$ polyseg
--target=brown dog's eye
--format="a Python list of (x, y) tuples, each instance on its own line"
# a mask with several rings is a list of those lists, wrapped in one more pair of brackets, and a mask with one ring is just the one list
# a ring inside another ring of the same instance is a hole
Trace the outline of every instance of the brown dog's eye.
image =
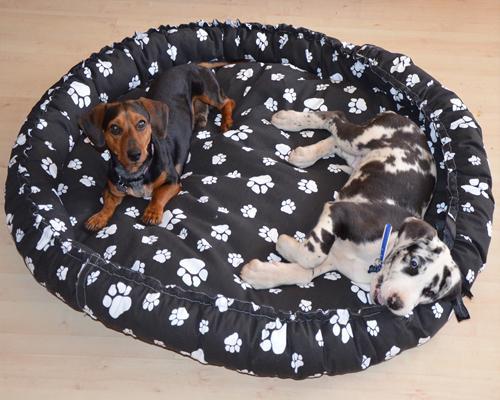
[(146, 121), (142, 120), (141, 120), (136, 124), (136, 128), (139, 130), (143, 130), (144, 129), (146, 125)]
[(117, 135), (121, 133), (121, 128), (118, 126), (114, 124), (112, 124), (109, 129), (110, 131), (113, 135)]

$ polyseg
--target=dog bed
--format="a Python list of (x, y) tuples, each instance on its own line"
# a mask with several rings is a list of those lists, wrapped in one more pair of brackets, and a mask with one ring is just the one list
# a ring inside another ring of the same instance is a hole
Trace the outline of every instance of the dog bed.
[[(327, 136), (325, 131), (282, 132), (269, 124), (275, 110), (343, 110), (353, 122), (363, 122), (383, 110), (394, 110), (410, 117), (424, 130), (438, 166), (438, 184), (426, 217), (450, 248), (464, 276), (464, 289), (469, 290), (484, 264), (490, 239), (493, 204), (490, 175), (479, 126), (459, 97), (412, 63), (411, 58), (370, 45), (355, 46), (300, 27), (214, 22), (155, 28), (104, 48), (73, 68), (46, 93), (29, 114), (15, 142), (9, 164), (5, 205), (7, 221), (18, 250), (35, 279), (67, 304), (112, 328), (138, 339), (188, 355), (202, 363), (221, 365), (249, 374), (297, 378), (353, 372), (392, 358), (406, 349), (422, 345), (442, 327), (452, 313), (453, 305), (448, 299), (416, 308), (409, 316), (397, 317), (383, 307), (370, 304), (368, 292), (334, 271), (306, 285), (255, 291), (238, 277), (241, 267), (252, 258), (279, 259), (274, 246), (279, 233), (293, 234), (300, 241), (314, 225), (324, 202), (335, 198), (336, 191), (344, 184), (348, 176), (336, 166), (344, 161), (336, 157), (324, 159), (305, 171), (286, 163), (290, 148), (315, 142)], [(167, 205), (161, 226), (144, 226), (139, 218), (147, 203), (144, 199), (125, 198), (108, 225), (96, 234), (84, 230), (83, 222), (100, 207), (102, 189), (106, 182), (109, 152), (96, 152), (78, 129), (77, 118), (100, 102), (111, 101), (128, 92), (146, 88), (156, 74), (176, 64), (215, 60), (244, 61), (218, 69), (217, 76), (227, 95), (236, 100), (233, 129), (221, 135), (218, 130), (221, 116), (212, 110), (207, 127), (195, 133), (190, 158), (182, 177), (183, 191)]]

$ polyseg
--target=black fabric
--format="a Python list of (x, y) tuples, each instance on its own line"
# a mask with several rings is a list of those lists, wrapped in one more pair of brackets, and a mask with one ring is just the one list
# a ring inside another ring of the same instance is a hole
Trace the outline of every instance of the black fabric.
[[(325, 201), (331, 200), (348, 177), (334, 166), (345, 162), (337, 157), (322, 160), (305, 171), (286, 164), (287, 151), (299, 145), (309, 144), (327, 136), (325, 131), (282, 132), (268, 123), (276, 110), (343, 110), (352, 122), (363, 122), (386, 108), (410, 116), (426, 133), (438, 167), (438, 184), (426, 217), (450, 247), (463, 275), (467, 292), (484, 265), (491, 234), (493, 206), (490, 174), (478, 124), (457, 96), (412, 63), (408, 57), (371, 46), (353, 46), (305, 29), (254, 24), (204, 22), (176, 27), (159, 27), (105, 48), (76, 66), (47, 92), (29, 114), (13, 148), (6, 188), (6, 219), (18, 249), (36, 280), (64, 301), (110, 327), (150, 343), (176, 350), (201, 362), (220, 365), (251, 374), (297, 378), (357, 371), (390, 358), (409, 348), (423, 344), (443, 326), (453, 308), (451, 299), (416, 308), (410, 316), (396, 317), (383, 307), (372, 305), (367, 292), (334, 271), (303, 287), (284, 287), (267, 291), (254, 291), (238, 278), (242, 265), (253, 258), (276, 258), (275, 241), (280, 232), (301, 238), (313, 227)], [(234, 129), (223, 135), (218, 132), (219, 115), (212, 109), (205, 129), (195, 133), (190, 158), (182, 177), (183, 191), (167, 205), (161, 226), (143, 226), (139, 218), (148, 201), (126, 197), (106, 228), (93, 234), (83, 228), (84, 221), (98, 209), (110, 162), (109, 152), (97, 153), (77, 128), (77, 118), (101, 101), (110, 101), (135, 90), (144, 90), (158, 72), (178, 64), (215, 59), (247, 61), (217, 70), (217, 77), (225, 93), (236, 101)], [(462, 319), (466, 313), (455, 298), (453, 302)]]

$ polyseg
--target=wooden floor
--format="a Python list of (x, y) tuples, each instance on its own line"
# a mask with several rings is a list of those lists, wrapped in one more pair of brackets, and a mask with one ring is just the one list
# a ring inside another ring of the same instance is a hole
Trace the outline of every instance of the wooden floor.
[[(23, 265), (3, 224), (0, 228), (0, 354), (0, 399), (126, 399), (131, 398), (234, 399), (253, 398), (292, 399), (313, 398), (358, 399), (500, 399), (500, 260), (499, 224), (495, 225), (488, 266), (474, 287), (475, 299), (467, 304), (473, 319), (459, 325), (453, 320), (433, 339), (423, 347), (406, 352), (393, 360), (371, 368), (363, 373), (301, 381), (248, 377), (222, 368), (202, 365), (171, 352), (150, 346), (109, 330), (67, 307), (37, 284)], [(410, 55), (416, 64), (428, 71), (444, 84), (456, 91), (482, 125), (497, 195), (499, 199), (500, 154), (500, 2), (493, 0), (406, 2), (380, 1), (299, 1), (283, 0), (267, 1), (221, 0), (145, 1), (141, 3), (129, 0), (43, 1), (0, 0), (0, 174), (3, 182), (11, 146), (26, 115), (45, 90), (77, 62), (107, 44), (139, 31), (162, 24), (174, 24), (202, 19), (235, 19), (273, 23), (284, 22), (307, 27), (353, 43), (371, 43)]]

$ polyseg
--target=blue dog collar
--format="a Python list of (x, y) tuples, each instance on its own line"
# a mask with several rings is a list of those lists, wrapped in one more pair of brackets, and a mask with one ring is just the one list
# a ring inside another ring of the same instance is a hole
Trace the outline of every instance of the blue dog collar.
[(392, 225), (390, 224), (386, 224), (384, 230), (382, 238), (381, 248), (380, 253), (380, 257), (375, 260), (375, 263), (370, 266), (368, 270), (368, 273), (376, 273), (380, 271), (384, 262), (385, 257), (390, 235), (392, 231)]

